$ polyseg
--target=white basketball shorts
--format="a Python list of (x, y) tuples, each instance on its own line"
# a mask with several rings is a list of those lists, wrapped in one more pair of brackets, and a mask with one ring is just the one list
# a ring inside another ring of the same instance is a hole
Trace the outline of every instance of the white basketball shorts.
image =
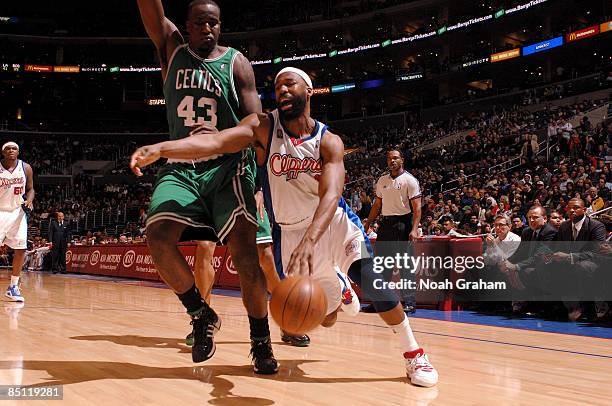
[[(356, 225), (359, 220), (354, 214), (350, 217), (343, 208), (338, 207), (328, 228), (316, 244), (313, 259), (313, 271), (312, 278), (318, 282), (326, 293), (327, 301), (327, 314), (331, 314), (339, 307), (341, 298), (341, 288), (339, 279), (335, 272), (338, 270), (346, 274), (353, 263), (359, 259), (371, 257), (364, 243), (370, 244), (361, 226)], [(280, 251), (275, 240), (275, 254), (281, 251), (283, 271), (286, 272), (293, 252), (297, 247), (305, 234), (307, 227), (296, 229), (287, 229), (283, 227), (281, 231)]]
[(4, 211), (0, 210), (0, 246), (5, 245), (13, 249), (27, 249), (27, 217), (24, 211), (20, 207), (12, 211)]

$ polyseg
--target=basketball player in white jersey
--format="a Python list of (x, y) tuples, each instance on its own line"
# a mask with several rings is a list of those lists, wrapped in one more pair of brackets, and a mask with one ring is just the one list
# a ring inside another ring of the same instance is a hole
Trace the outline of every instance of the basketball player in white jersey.
[(0, 168), (0, 246), (5, 245), (14, 250), (12, 266), (12, 274), (10, 284), (5, 294), (11, 301), (25, 302), (19, 288), (20, 273), (24, 263), (25, 251), (27, 247), (27, 219), (26, 210), (32, 210), (35, 193), (33, 186), (33, 172), (31, 166), (18, 159), (19, 147), (15, 142), (8, 142), (2, 145), (2, 156)]
[[(340, 137), (328, 131), (326, 126), (310, 117), (310, 98), (313, 93), (312, 81), (306, 73), (296, 68), (285, 68), (276, 75), (275, 90), (278, 109), (269, 114), (253, 114), (247, 117), (236, 127), (217, 132), (205, 125), (193, 131), (190, 137), (139, 148), (131, 157), (130, 167), (139, 176), (141, 167), (151, 164), (162, 157), (189, 159), (195, 157), (240, 151), (251, 146), (256, 149), (258, 164), (266, 167), (267, 178), (264, 183), (264, 195), (273, 225), (273, 237), (277, 266), (281, 264), (288, 275), (310, 275), (321, 284), (327, 295), (328, 316), (322, 325), (331, 326), (335, 320), (335, 313), (340, 303), (334, 264), (362, 287), (371, 286), (376, 276), (373, 270), (370, 247), (359, 220), (350, 210), (341, 196), (345, 174), (343, 159), (344, 147)], [(408, 320), (394, 291), (379, 289), (374, 304), (381, 318), (398, 334), (408, 376), (413, 384), (430, 387), (437, 383), (438, 374), (415, 339)]]

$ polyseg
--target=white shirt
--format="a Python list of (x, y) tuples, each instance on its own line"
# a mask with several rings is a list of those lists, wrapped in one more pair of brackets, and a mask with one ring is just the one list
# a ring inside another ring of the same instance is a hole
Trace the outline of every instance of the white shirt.
[[(584, 222), (586, 218), (586, 214), (581, 220), (575, 223), (571, 223), (572, 231), (572, 236), (574, 236), (574, 227), (576, 230), (576, 234), (575, 232), (576, 239), (580, 232)], [(574, 264), (574, 258), (571, 252), (570, 254), (570, 262), (573, 266)]]
[(495, 238), (493, 245), (488, 248), (486, 252), (486, 255), (489, 260), (493, 262), (498, 262), (502, 260), (505, 260), (511, 256), (517, 250), (521, 240), (520, 236), (510, 231), (509, 231), (504, 239), (502, 240), (498, 237)]
[(398, 216), (408, 214), (412, 212), (410, 204), (410, 200), (421, 197), (420, 187), (417, 179), (407, 171), (393, 179), (390, 174), (386, 174), (380, 177), (376, 185), (376, 196), (382, 199), (382, 216)]
[(467, 238), (472, 236), (470, 235), (465, 235), (460, 233), (455, 229), (451, 229), (446, 235), (457, 238)]
[(486, 220), (486, 210), (483, 208), (481, 208), (478, 214), (478, 217), (479, 223), (484, 223)]
[(560, 128), (565, 131), (567, 132), (571, 132), (573, 128), (572, 124), (569, 122), (565, 122)]
[(576, 239), (580, 232), (583, 224), (585, 220), (586, 216), (582, 216), (584, 217), (579, 221), (571, 224), (572, 228), (572, 237), (574, 234), (574, 227), (576, 230)]

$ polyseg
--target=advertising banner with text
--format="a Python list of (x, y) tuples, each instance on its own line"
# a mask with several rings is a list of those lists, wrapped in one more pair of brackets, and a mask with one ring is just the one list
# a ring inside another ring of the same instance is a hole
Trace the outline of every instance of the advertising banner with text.
[[(66, 268), (68, 272), (98, 275), (125, 277), (152, 280), (161, 280), (154, 265), (153, 260), (146, 245), (98, 245), (96, 246), (72, 246), (67, 249), (66, 258)], [(226, 266), (227, 247), (216, 247), (212, 262), (216, 272), (215, 282), (221, 279), (221, 274)], [(192, 243), (179, 244), (179, 249), (183, 254), (192, 271), (195, 263), (196, 245)], [(231, 288), (240, 286), (237, 280), (225, 278), (225, 287)]]
[(585, 38), (586, 38), (599, 34), (600, 30), (600, 26), (593, 26), (581, 30), (572, 32), (566, 35), (566, 42), (571, 42)]

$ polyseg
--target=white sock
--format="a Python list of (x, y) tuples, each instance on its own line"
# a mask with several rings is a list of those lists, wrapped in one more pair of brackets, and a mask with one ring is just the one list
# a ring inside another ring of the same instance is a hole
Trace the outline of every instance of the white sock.
[(417, 342), (410, 326), (409, 319), (405, 316), (403, 322), (397, 325), (390, 326), (394, 333), (399, 335), (400, 343), (400, 347), (403, 353), (412, 352), (420, 348), (419, 344)]
[(17, 286), (19, 282), (19, 276), (11, 276), (11, 280), (10, 285), (13, 286)]

